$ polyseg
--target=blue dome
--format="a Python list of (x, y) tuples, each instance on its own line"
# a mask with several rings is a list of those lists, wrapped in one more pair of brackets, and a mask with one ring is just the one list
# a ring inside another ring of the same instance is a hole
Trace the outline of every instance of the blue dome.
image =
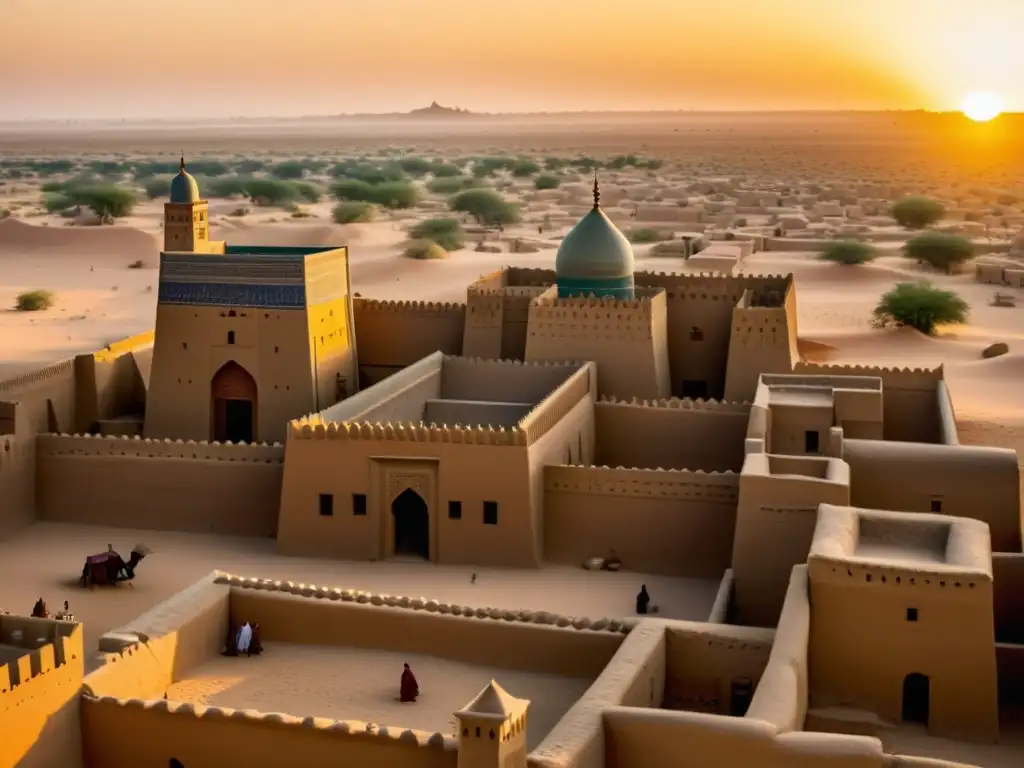
[(170, 202), (178, 204), (188, 204), (200, 201), (200, 194), (198, 185), (194, 177), (186, 171), (184, 159), (182, 157), (179, 173), (172, 179), (170, 189)]
[(594, 196), (595, 206), (573, 228), (562, 241), (556, 255), (556, 278), (559, 298), (584, 295), (609, 296), (619, 299), (634, 299), (634, 283), (635, 259), (630, 242), (599, 207), (599, 190), (595, 179)]

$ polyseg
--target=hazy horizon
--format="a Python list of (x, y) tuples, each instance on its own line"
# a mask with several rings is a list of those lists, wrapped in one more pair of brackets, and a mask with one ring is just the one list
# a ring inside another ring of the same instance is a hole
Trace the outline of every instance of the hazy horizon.
[(284, 118), (405, 112), (435, 102), (480, 113), (668, 111), (799, 111), (956, 110), (967, 93), (988, 90), (1001, 96), (1008, 111), (1024, 111), (1024, 59), (1018, 55), (1016, 30), (1024, 29), (1024, 4), (1016, 0), (951, 0), (940, 6), (932, 0), (786, 0), (724, 0), (698, 8), (672, 0), (633, 0), (626, 8), (609, 0), (521, 0), (513, 5), (482, 5), (476, 0), (351, 0), (342, 4), (333, 0), (225, 0), (191, 9), (175, 24), (174, 8), (152, 0), (5, 0), (0, 11), (0, 70), (13, 74), (0, 81), (0, 122), (20, 121)]

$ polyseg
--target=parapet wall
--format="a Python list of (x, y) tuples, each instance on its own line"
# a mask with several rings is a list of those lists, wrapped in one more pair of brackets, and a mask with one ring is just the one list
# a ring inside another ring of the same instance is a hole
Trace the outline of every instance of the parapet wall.
[(449, 303), (381, 301), (355, 297), (352, 303), (360, 368), (385, 369), (393, 372), (412, 364), (439, 350), (450, 355), (461, 354), (466, 311), (466, 305)]
[(883, 402), (884, 438), (888, 441), (939, 443), (943, 440), (938, 383), (945, 379), (942, 365), (934, 369), (893, 368), (864, 366), (821, 365), (799, 362), (794, 367), (794, 373), (805, 375), (850, 376), (869, 376), (881, 378), (883, 383)]
[(713, 472), (661, 469), (638, 469), (574, 466), (547, 466), (544, 471), (544, 557), (547, 561), (578, 565), (588, 558), (604, 555), (613, 548), (629, 570), (683, 576), (720, 579), (731, 562), (739, 489), (739, 475), (732, 472)]
[(684, 399), (624, 401), (603, 396), (595, 405), (596, 441), (595, 463), (610, 466), (718, 471), (738, 471), (742, 468), (744, 444), (751, 404)]
[(37, 512), (39, 519), (120, 527), (271, 537), (275, 535), (283, 474), (284, 449), (281, 444), (239, 444), (81, 435), (41, 435), (36, 440)]

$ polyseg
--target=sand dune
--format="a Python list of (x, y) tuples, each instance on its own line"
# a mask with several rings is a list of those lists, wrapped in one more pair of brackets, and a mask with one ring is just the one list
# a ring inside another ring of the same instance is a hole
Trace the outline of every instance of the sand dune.
[(15, 218), (0, 219), (0, 253), (7, 252), (22, 255), (112, 254), (121, 254), (137, 259), (157, 259), (160, 243), (156, 235), (131, 227), (117, 226), (71, 227), (35, 226)]

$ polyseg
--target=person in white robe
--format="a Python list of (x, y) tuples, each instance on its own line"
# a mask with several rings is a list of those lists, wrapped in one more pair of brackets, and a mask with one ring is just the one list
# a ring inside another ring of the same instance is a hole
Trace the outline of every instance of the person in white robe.
[(252, 637), (252, 630), (251, 625), (247, 622), (239, 629), (236, 648), (239, 654), (248, 652)]

